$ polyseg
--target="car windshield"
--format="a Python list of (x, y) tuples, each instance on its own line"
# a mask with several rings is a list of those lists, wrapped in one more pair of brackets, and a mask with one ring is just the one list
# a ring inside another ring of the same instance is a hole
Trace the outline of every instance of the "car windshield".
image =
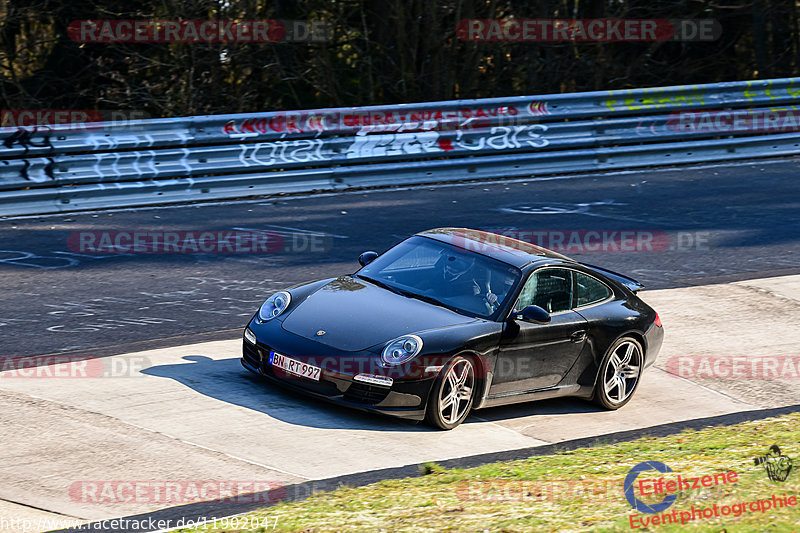
[(404, 241), (382, 254), (372, 262), (358, 271), (357, 276), (409, 297), (415, 297), (469, 316), (490, 319), (502, 308), (510, 297), (521, 275), (519, 269), (496, 260), (446, 243), (416, 235)]

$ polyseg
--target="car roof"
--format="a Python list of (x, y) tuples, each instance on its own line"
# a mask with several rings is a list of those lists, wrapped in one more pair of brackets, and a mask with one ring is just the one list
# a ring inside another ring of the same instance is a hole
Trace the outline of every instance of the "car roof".
[(416, 234), (450, 244), (461, 248), (488, 256), (521, 269), (529, 263), (558, 260), (574, 264), (575, 261), (566, 256), (545, 248), (533, 244), (500, 234), (475, 229), (446, 227), (427, 230)]

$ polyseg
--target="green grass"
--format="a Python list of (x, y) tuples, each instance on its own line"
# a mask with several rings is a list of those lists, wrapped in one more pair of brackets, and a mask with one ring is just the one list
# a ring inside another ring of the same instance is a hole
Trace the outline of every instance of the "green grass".
[[(570, 451), (523, 460), (488, 464), (477, 468), (447, 470), (428, 463), (423, 477), (384, 481), (359, 488), (345, 488), (317, 494), (301, 502), (281, 504), (243, 516), (231, 522), (208, 524), (192, 531), (359, 532), (363, 531), (410, 532), (441, 531), (664, 531), (800, 531), (800, 500), (796, 506), (698, 520), (631, 530), (629, 516), (655, 517), (633, 510), (624, 497), (622, 484), (630, 468), (647, 460), (665, 462), (674, 471), (666, 478), (711, 475), (732, 470), (738, 473), (738, 482), (684, 491), (665, 513), (695, 508), (728, 505), (785, 495), (800, 499), (800, 412), (789, 415), (728, 426), (686, 431), (666, 438), (644, 438), (629, 442)], [(763, 468), (754, 465), (753, 458), (765, 454), (771, 444), (778, 444), (783, 454), (793, 459), (796, 465), (785, 482), (771, 482)], [(663, 495), (639, 498), (648, 503), (660, 501)], [(662, 476), (652, 471), (639, 478)], [(264, 527), (242, 528), (244, 522)], [(578, 482), (584, 483), (584, 490), (578, 490)]]

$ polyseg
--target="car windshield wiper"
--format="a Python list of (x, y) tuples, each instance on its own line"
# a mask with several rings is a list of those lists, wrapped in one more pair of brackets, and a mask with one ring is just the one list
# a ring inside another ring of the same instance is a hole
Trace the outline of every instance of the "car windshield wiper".
[(430, 296), (420, 294), (394, 287), (387, 284), (379, 280), (366, 276), (357, 273), (356, 276), (367, 281), (399, 295), (417, 299), (461, 314), (460, 310), (444, 303)]
[(396, 294), (400, 295), (407, 296), (404, 292), (379, 280), (366, 276), (360, 274), (356, 274), (357, 277), (367, 281)]
[(442, 307), (455, 312), (460, 312), (459, 310), (444, 303), (430, 296), (420, 294), (407, 291), (402, 291), (402, 295), (413, 298), (418, 299), (427, 303)]

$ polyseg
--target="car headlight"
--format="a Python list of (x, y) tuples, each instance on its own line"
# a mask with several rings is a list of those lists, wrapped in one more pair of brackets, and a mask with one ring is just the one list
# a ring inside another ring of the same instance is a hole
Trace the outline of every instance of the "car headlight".
[(281, 291), (268, 298), (260, 308), (258, 313), (258, 317), (261, 322), (264, 322), (272, 319), (280, 315), (289, 305), (291, 301), (291, 294), (285, 291)]
[(415, 335), (405, 335), (388, 343), (384, 348), (381, 355), (382, 359), (386, 364), (393, 365), (400, 365), (410, 360), (420, 353), (423, 345), (422, 339)]
[(244, 339), (246, 339), (249, 343), (253, 344), (257, 344), (257, 340), (256, 336), (252, 330), (251, 331), (249, 327), (244, 329)]

